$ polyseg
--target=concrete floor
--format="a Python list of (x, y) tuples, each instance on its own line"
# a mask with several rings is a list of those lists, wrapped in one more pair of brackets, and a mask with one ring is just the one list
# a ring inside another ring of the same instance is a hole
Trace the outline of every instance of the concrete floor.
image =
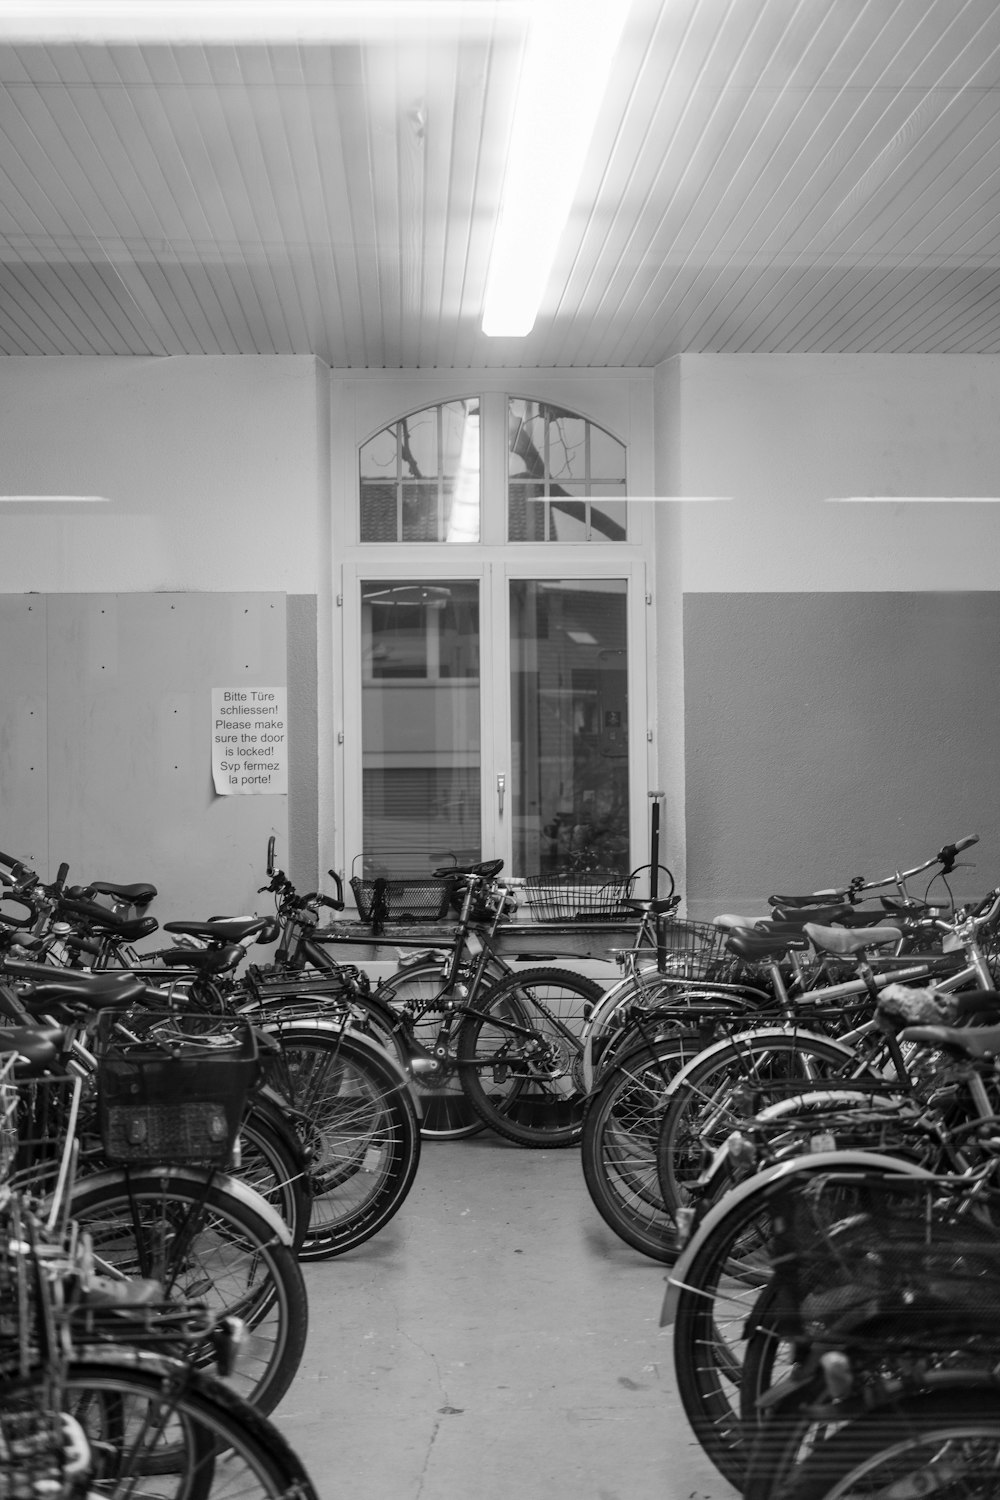
[(303, 1367), (275, 1417), (306, 1463), (323, 1500), (717, 1500), (732, 1500), (736, 1493), (705, 1460), (690, 1433), (674, 1390), (671, 1334), (658, 1326), (666, 1269), (627, 1247), (605, 1226), (590, 1202), (576, 1150), (525, 1151), (486, 1134), (459, 1142), (425, 1142), (415, 1185), (398, 1215), (377, 1237), (342, 1258), (305, 1268), (310, 1296), (310, 1336)]

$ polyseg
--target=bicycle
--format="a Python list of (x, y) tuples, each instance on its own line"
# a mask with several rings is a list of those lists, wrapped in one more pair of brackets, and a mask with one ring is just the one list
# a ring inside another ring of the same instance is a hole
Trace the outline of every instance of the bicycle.
[[(880, 1083), (906, 1079), (906, 1064), (892, 1031), (882, 1026), (872, 1006), (888, 986), (932, 979), (937, 992), (950, 993), (973, 984), (978, 989), (992, 988), (993, 978), (982, 944), (1000, 919), (1000, 889), (989, 892), (973, 912), (960, 912), (953, 922), (920, 918), (920, 925), (949, 940), (950, 952), (939, 957), (915, 955), (916, 962), (876, 971), (867, 960), (866, 948), (881, 931), (877, 928), (849, 931), (806, 924), (804, 932), (815, 948), (856, 959), (857, 979), (816, 989), (793, 1003), (782, 1026), (743, 1029), (710, 1045), (676, 1072), (666, 1088), (658, 1145), (658, 1178), (666, 1207), (675, 1213), (686, 1206), (688, 1184), (698, 1177), (705, 1154), (773, 1097), (802, 1091), (803, 1084), (821, 1079), (847, 1086), (857, 1079)], [(811, 1008), (814, 1015), (827, 1014), (835, 1023), (825, 1034), (801, 1028)], [(755, 944), (758, 952), (780, 952), (783, 941), (764, 938)], [(744, 933), (728, 940), (739, 950), (756, 941)], [(893, 941), (888, 926), (883, 941)]]
[[(126, 1115), (125, 1124), (113, 1131), (113, 1155), (124, 1157), (129, 1164), (109, 1167), (87, 1094), (101, 1075), (98, 1059), (82, 1044), (79, 1026), (0, 1032), (0, 1055), (13, 1053), (23, 1058), (17, 1083), (23, 1115), (12, 1186), (49, 1206), (47, 1223), (53, 1224), (54, 1205), (68, 1202), (68, 1211), (88, 1229), (103, 1268), (117, 1278), (137, 1276), (158, 1280), (168, 1294), (189, 1295), (194, 1287), (220, 1321), (237, 1315), (253, 1328), (253, 1351), (233, 1378), (240, 1391), (263, 1411), (271, 1411), (288, 1389), (304, 1350), (308, 1318), (305, 1285), (292, 1248), (291, 1232), (275, 1210), (250, 1187), (225, 1173), (231, 1142), (225, 1133), (201, 1135), (193, 1151), (183, 1129), (179, 1146), (170, 1138), (128, 1140), (130, 1124), (137, 1123), (148, 1132), (157, 1126), (143, 1106)], [(102, 1003), (107, 1012), (127, 1010), (142, 984), (128, 975), (109, 990), (107, 976), (52, 977), (34, 997), (21, 993), (24, 1003), (84, 1013)], [(231, 1098), (231, 1126), (239, 1128), (238, 1102)], [(176, 1161), (194, 1154), (207, 1162), (201, 1167)], [(165, 1125), (169, 1111), (158, 1106)]]
[[(460, 1138), (487, 1126), (519, 1145), (570, 1145), (579, 1137), (582, 1095), (573, 1079), (584, 1015), (603, 992), (600, 985), (573, 971), (549, 965), (514, 970), (499, 953), (496, 936), (501, 920), (513, 910), (509, 893), (497, 879), (503, 862), (489, 861), (436, 871), (433, 878), (449, 886), (458, 905), (457, 919), (442, 945), (440, 932), (431, 934), (439, 944), (436, 957), (426, 953), (427, 932), (412, 940), (424, 948), (416, 962), (401, 968), (368, 993), (352, 979), (346, 991), (329, 996), (375, 1019), (376, 1031), (388, 1028), (408, 1066), (424, 1106), (424, 1132), (442, 1138)], [(342, 981), (345, 976), (321, 945), (357, 939), (357, 934), (335, 929), (325, 931), (299, 919), (314, 899), (297, 897), (282, 871), (272, 871), (271, 885), (293, 939), (286, 945), (295, 962), (310, 962)], [(280, 970), (269, 985), (278, 1004), (282, 990)], [(308, 992), (310, 981), (304, 977), (300, 988)]]
[[(809, 965), (790, 948), (782, 954), (786, 966), (775, 965), (767, 949), (735, 951), (726, 943), (730, 934), (750, 931), (795, 937), (808, 921), (820, 925), (872, 926), (878, 923), (901, 922), (898, 952), (912, 952), (922, 930), (912, 923), (914, 918), (946, 915), (941, 907), (931, 906), (926, 899), (936, 879), (946, 879), (956, 867), (958, 854), (978, 842), (978, 834), (959, 839), (916, 867), (874, 880), (858, 876), (846, 884), (802, 896), (771, 896), (772, 920), (723, 915), (710, 924), (674, 920), (668, 912), (656, 913), (656, 962), (641, 967), (642, 949), (618, 955), (626, 973), (596, 1006), (585, 1027), (583, 1073), (589, 1091), (595, 1087), (602, 1069), (610, 1067), (616, 1051), (656, 1040), (662, 1007), (683, 1003), (685, 997), (746, 999), (752, 1006), (767, 1006), (769, 992), (777, 981), (776, 998), (803, 993), (832, 979), (830, 961)], [(897, 894), (882, 898), (882, 910), (861, 912), (858, 904), (870, 894), (890, 888)], [(932, 868), (935, 872), (920, 900), (910, 895), (909, 883)]]
[[(996, 1236), (996, 1162), (980, 1177), (909, 1179), (874, 1172), (846, 1181), (835, 1172), (814, 1179), (806, 1193), (772, 1203), (773, 1270), (750, 1317), (741, 1391), (748, 1452), (744, 1489), (746, 1500), (846, 1492), (922, 1494), (993, 1483), (1000, 1444), (1000, 1424), (983, 1427), (984, 1401), (995, 1418), (1000, 1354), (1000, 1304), (995, 1293), (1000, 1262)], [(787, 1379), (773, 1386), (775, 1350), (791, 1342), (795, 1363)], [(985, 1437), (989, 1457), (986, 1471), (977, 1450)]]
[[(902, 1175), (964, 1194), (970, 1204), (979, 1203), (1000, 1169), (999, 1118), (988, 1084), (996, 1088), (1000, 1025), (984, 1027), (907, 1026), (900, 1033), (901, 1044), (951, 1054), (969, 1086), (969, 1107), (953, 1126), (944, 1121), (940, 1134), (959, 1147), (954, 1160), (962, 1168), (961, 1145), (965, 1141), (974, 1147), (962, 1170), (941, 1175), (933, 1159), (912, 1159), (892, 1142), (886, 1154), (868, 1149), (825, 1149), (830, 1143), (822, 1132), (810, 1144), (810, 1151), (754, 1173), (718, 1198), (705, 1214), (672, 1268), (663, 1319), (675, 1322), (675, 1354), (680, 1392), (689, 1418), (710, 1459), (736, 1483), (746, 1456), (745, 1409), (748, 1388), (756, 1401), (762, 1393), (763, 1370), (771, 1380), (776, 1344), (766, 1335), (767, 1357), (757, 1356), (756, 1371), (749, 1383), (744, 1376), (753, 1329), (767, 1324), (758, 1302), (774, 1263), (770, 1236), (776, 1198), (786, 1194), (790, 1183), (803, 1187), (817, 1174), (831, 1172)], [(1000, 1191), (990, 1193), (989, 1240), (995, 1243)], [(944, 1077), (940, 1086), (946, 1098), (955, 1080)], [(901, 1239), (898, 1246), (903, 1265), (906, 1259)]]
[[(199, 1500), (236, 1492), (250, 1500), (317, 1499), (307, 1474), (282, 1435), (268, 1420), (208, 1370), (195, 1370), (189, 1356), (213, 1334), (214, 1324), (199, 1305), (164, 1303), (155, 1284), (110, 1283), (95, 1272), (89, 1243), (70, 1220), (58, 1236), (48, 1232), (5, 1181), (0, 1184), (0, 1304), (19, 1308), (16, 1323), (5, 1319), (0, 1336), (0, 1495), (6, 1500), (67, 1500), (84, 1494), (122, 1500), (141, 1494)], [(217, 1338), (214, 1351), (219, 1370), (229, 1370), (235, 1338)], [(0, 1112), (6, 1089), (0, 1081)]]

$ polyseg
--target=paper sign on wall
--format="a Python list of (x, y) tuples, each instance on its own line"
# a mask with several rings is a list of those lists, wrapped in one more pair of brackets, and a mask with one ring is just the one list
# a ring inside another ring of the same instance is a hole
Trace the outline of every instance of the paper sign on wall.
[(257, 688), (212, 688), (212, 765), (215, 790), (218, 795), (257, 795), (287, 792), (287, 687)]

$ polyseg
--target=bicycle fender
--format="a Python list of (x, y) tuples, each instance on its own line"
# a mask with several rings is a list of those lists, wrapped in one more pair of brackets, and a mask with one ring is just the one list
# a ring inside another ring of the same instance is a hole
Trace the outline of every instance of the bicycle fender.
[(729, 1191), (709, 1211), (674, 1264), (667, 1279), (667, 1288), (661, 1308), (660, 1327), (673, 1324), (680, 1292), (685, 1289), (690, 1267), (706, 1238), (735, 1205), (757, 1193), (761, 1193), (774, 1182), (799, 1171), (805, 1166), (818, 1170), (856, 1167), (930, 1179), (935, 1175), (924, 1168), (871, 1151), (849, 1150), (808, 1153), (788, 1159), (752, 1176)]
[[(117, 1182), (125, 1182), (130, 1174), (138, 1173), (145, 1176), (153, 1176), (196, 1190), (204, 1185), (206, 1173), (191, 1168), (150, 1165), (131, 1169), (108, 1169), (83, 1178), (75, 1185), (70, 1205), (71, 1215), (73, 1201), (89, 1189)], [(290, 1247), (293, 1241), (290, 1228), (275, 1208), (247, 1183), (226, 1173), (213, 1174), (213, 1187), (235, 1198), (258, 1214), (266, 1223), (280, 1243)]]
[(849, 1061), (856, 1054), (834, 1038), (798, 1028), (793, 1033), (786, 1028), (772, 1025), (738, 1032), (711, 1044), (697, 1053), (671, 1080), (664, 1091), (666, 1096), (676, 1093), (686, 1082), (689, 1071), (717, 1053), (731, 1049), (735, 1043), (750, 1043), (768, 1037), (787, 1037), (794, 1034), (795, 1039), (831, 1047), (841, 1053), (845, 1061)]
[(884, 1095), (871, 1091), (845, 1089), (829, 1090), (824, 1089), (804, 1090), (801, 1094), (787, 1097), (763, 1108), (754, 1118), (754, 1122), (774, 1122), (812, 1102), (820, 1097), (825, 1105), (837, 1107), (842, 1105), (859, 1103), (892, 1107), (898, 1102), (898, 1096)]
[(285, 1022), (266, 1019), (259, 1024), (266, 1033), (295, 1037), (307, 1036), (320, 1032), (336, 1037), (344, 1036), (350, 1039), (351, 1045), (365, 1052), (383, 1064), (387, 1064), (395, 1077), (398, 1088), (405, 1090), (409, 1095), (419, 1120), (423, 1115), (423, 1107), (414, 1082), (403, 1069), (396, 1058), (369, 1037), (356, 1030), (352, 1026), (317, 1018), (318, 1019)]

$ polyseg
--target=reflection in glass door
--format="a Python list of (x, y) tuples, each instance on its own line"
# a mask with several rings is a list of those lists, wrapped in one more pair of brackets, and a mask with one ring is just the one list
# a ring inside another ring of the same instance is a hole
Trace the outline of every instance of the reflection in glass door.
[(522, 876), (592, 870), (629, 872), (629, 761), (627, 673), (627, 587), (625, 579), (534, 580), (510, 580), (512, 870)]
[(481, 859), (481, 730), (479, 582), (471, 580), (436, 581), (365, 581), (361, 583), (362, 669), (362, 818), (364, 869), (352, 872), (366, 875), (424, 876), (437, 864)]

